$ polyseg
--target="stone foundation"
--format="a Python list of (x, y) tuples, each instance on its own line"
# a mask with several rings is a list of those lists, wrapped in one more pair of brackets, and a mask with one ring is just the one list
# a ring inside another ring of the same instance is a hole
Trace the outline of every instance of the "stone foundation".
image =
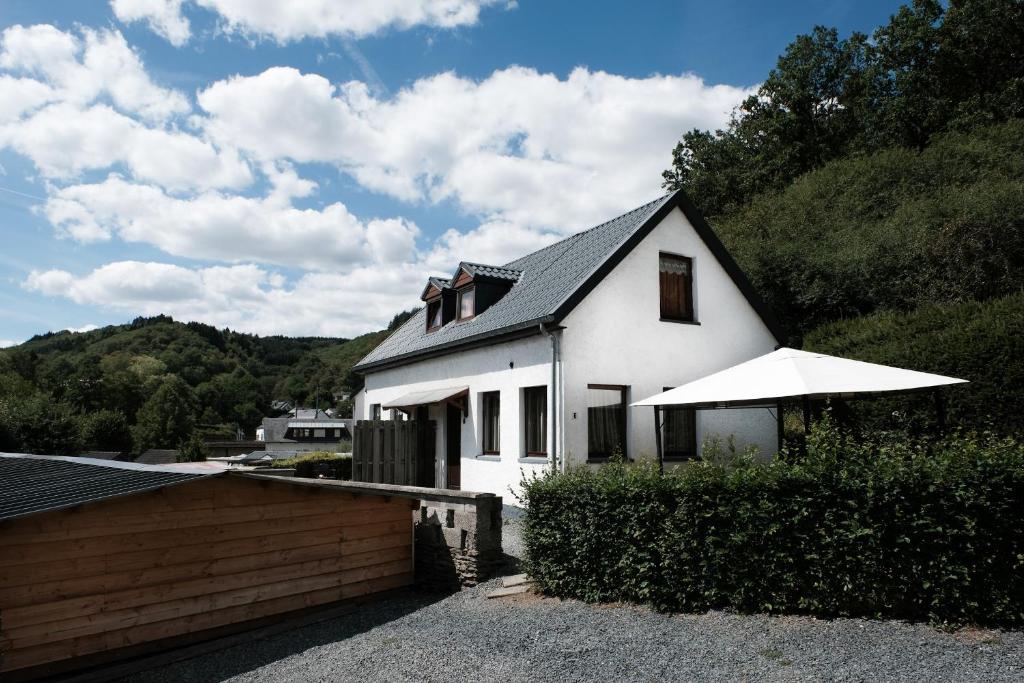
[(473, 586), (494, 576), (503, 563), (502, 542), (502, 498), (488, 494), (453, 492), (449, 495), (439, 496), (434, 500), (421, 499), (419, 511), (414, 512), (415, 534), (415, 569), (417, 583), (427, 588), (439, 590), (457, 590), (462, 587)]

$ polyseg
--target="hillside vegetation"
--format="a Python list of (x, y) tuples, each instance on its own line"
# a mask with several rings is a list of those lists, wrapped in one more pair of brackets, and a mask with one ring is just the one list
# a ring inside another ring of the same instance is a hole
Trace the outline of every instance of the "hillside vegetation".
[(265, 337), (223, 330), (199, 323), (181, 323), (162, 315), (83, 333), (59, 332), (37, 336), (16, 347), (0, 351), (0, 450), (72, 454), (85, 449), (128, 451), (154, 447), (175, 448), (197, 429), (213, 434), (232, 435), (237, 427), (250, 433), (265, 415), (272, 415), (271, 402), (276, 399), (293, 400), (308, 406), (318, 401), (322, 409), (334, 405), (333, 392), (354, 390), (359, 380), (351, 372), (352, 365), (386, 336), (386, 331), (367, 334), (354, 339)]
[[(758, 91), (738, 108), (725, 130), (687, 132), (673, 151), (673, 166), (663, 174), (666, 188), (682, 188), (704, 210), (729, 249), (782, 321), (790, 344), (860, 359), (967, 378), (972, 384), (947, 391), (956, 426), (1019, 433), (1024, 402), (1024, 357), (1020, 341), (1024, 316), (1024, 35), (1024, 0), (913, 0), (869, 36), (856, 33), (842, 39), (835, 29), (820, 26), (791, 42)], [(930, 404), (918, 398), (856, 404), (853, 408), (866, 425), (930, 430)]]

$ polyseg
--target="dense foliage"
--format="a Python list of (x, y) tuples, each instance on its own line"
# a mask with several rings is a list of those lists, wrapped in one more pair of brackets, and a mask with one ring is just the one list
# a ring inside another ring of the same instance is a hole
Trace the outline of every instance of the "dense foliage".
[(179, 323), (164, 315), (82, 333), (60, 332), (40, 335), (16, 347), (0, 351), (0, 447), (13, 451), (72, 454), (87, 450), (140, 451), (150, 447), (177, 448), (196, 430), (208, 435), (232, 436), (238, 427), (250, 433), (265, 415), (274, 415), (270, 402), (280, 399), (350, 410), (350, 405), (339, 398), (342, 393), (355, 393), (360, 379), (351, 372), (352, 365), (387, 335), (382, 331), (351, 339), (264, 337), (218, 329), (199, 323)]
[(912, 0), (869, 37), (858, 32), (842, 40), (835, 29), (819, 27), (792, 42), (756, 93), (741, 105), (726, 130), (712, 131), (693, 130), (686, 134), (673, 152), (673, 168), (664, 173), (666, 187), (685, 189), (705, 212), (714, 216), (737, 209), (759, 193), (782, 189), (797, 177), (836, 158), (892, 147), (923, 148), (936, 134), (1024, 116), (1024, 0), (949, 0), (946, 7), (937, 0)]
[(713, 464), (703, 461), (663, 477), (651, 466), (608, 465), (597, 471), (583, 469), (526, 480), (523, 491), (528, 510), (524, 529), (529, 573), (547, 593), (590, 601), (631, 601), (670, 611), (697, 611), (724, 607), (744, 612), (808, 613), (823, 616), (862, 616), (1015, 626), (1024, 625), (1024, 445), (1009, 439), (967, 437), (928, 444), (855, 440), (826, 425), (811, 435), (807, 457), (791, 462)]
[[(943, 392), (951, 427), (982, 428), (1005, 434), (1024, 434), (1024, 292), (985, 302), (927, 306), (910, 313), (884, 312), (823, 326), (807, 337), (804, 348), (849, 358), (966, 378), (971, 382)], [(917, 396), (851, 402), (848, 407), (856, 418), (851, 423), (866, 431), (877, 429), (905, 429), (917, 433), (933, 431), (936, 414), (928, 397)]]
[(716, 220), (716, 231), (796, 340), (818, 324), (884, 309), (908, 310), (926, 304), (984, 299), (1020, 291), (1024, 285), (1024, 119), (939, 137), (921, 151), (898, 148), (836, 161), (805, 175), (781, 192), (761, 195), (740, 210)]
[(295, 469), (295, 476), (307, 478), (326, 478), (344, 480), (351, 480), (352, 474), (352, 456), (348, 454), (341, 454), (325, 452), (313, 452), (286, 459), (276, 460), (270, 466), (275, 469)]

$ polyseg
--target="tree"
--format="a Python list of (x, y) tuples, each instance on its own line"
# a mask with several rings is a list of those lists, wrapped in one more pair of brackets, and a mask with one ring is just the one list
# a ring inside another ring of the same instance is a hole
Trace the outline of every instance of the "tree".
[(198, 402), (192, 389), (179, 377), (171, 375), (166, 377), (138, 412), (134, 433), (136, 450), (141, 452), (151, 448), (175, 448), (191, 434), (195, 424), (195, 417), (198, 411)]
[(4, 429), (7, 433), (3, 438), (13, 445), (16, 451), (35, 454), (54, 455), (78, 455), (82, 449), (81, 429), (78, 419), (68, 404), (53, 401), (49, 395), (38, 393), (14, 401), (6, 400), (0, 407), (0, 422), (7, 424)]
[(82, 437), (87, 448), (103, 451), (114, 451), (122, 453), (130, 452), (133, 444), (131, 429), (124, 413), (118, 410), (103, 409), (85, 415), (82, 420)]
[(182, 442), (179, 446), (179, 450), (177, 462), (201, 462), (206, 460), (208, 456), (208, 450), (202, 438), (198, 432), (192, 432), (188, 439)]

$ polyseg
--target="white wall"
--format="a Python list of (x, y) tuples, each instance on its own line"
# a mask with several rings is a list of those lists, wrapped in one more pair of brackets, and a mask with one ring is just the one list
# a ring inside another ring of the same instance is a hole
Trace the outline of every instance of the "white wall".
[[(628, 385), (628, 402), (636, 401), (774, 350), (776, 340), (679, 209), (674, 210), (563, 320), (562, 347), (564, 359), (567, 463), (585, 463), (587, 455), (587, 384)], [(762, 409), (744, 410), (702, 410), (697, 412), (697, 446), (710, 435), (735, 435), (737, 445), (755, 444), (767, 458), (776, 451), (776, 424), (770, 413)], [(659, 253), (663, 251), (693, 258), (694, 311), (698, 325), (660, 321)], [(627, 408), (627, 451), (632, 458), (656, 455), (653, 408)]]
[[(384, 404), (409, 392), (469, 385), (468, 413), (461, 425), (461, 486), (463, 490), (490, 492), (506, 497), (506, 503), (515, 504), (510, 491), (517, 491), (522, 474), (542, 471), (547, 464), (542, 460), (530, 459), (524, 462), (524, 452), (520, 392), (525, 386), (548, 386), (549, 426), (548, 433), (550, 441), (551, 371), (550, 341), (538, 336), (417, 362), (367, 375), (365, 385), (366, 395), (357, 405), (356, 419), (369, 419), (370, 404)], [(501, 453), (497, 458), (481, 456), (481, 392), (501, 391), (500, 441)], [(443, 464), (445, 457), (445, 418), (443, 408), (431, 407), (430, 418), (437, 423), (437, 461)], [(472, 320), (464, 323), (449, 323), (472, 325)]]

